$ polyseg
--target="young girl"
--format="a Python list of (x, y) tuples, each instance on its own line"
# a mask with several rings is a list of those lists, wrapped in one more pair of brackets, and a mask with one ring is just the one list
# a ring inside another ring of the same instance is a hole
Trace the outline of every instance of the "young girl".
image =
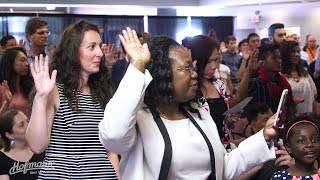
[(283, 139), (286, 149), (289, 153), (295, 160), (295, 165), (290, 168), (286, 170), (279, 171), (275, 173), (272, 179), (276, 180), (291, 179), (296, 180), (300, 180), (311, 179), (316, 180), (320, 179), (320, 178), (314, 165), (319, 156), (320, 149), (319, 132), (319, 128), (317, 124), (308, 116), (299, 116), (294, 119), (286, 124), (283, 135)]

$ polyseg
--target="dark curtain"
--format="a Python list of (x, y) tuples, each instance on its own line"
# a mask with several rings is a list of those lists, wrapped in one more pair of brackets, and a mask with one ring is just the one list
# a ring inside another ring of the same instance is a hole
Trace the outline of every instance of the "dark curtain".
[(148, 19), (148, 31), (153, 35), (167, 35), (173, 38), (174, 39), (176, 39), (178, 33), (184, 29), (188, 28), (187, 27), (187, 17), (166, 16), (162, 17), (158, 16), (149, 16)]
[[(105, 43), (114, 43), (119, 45), (119, 40), (118, 35), (121, 34), (121, 30), (126, 27), (130, 27), (138, 31), (143, 31), (144, 27), (143, 16), (114, 16), (92, 15), (55, 14), (39, 14), (39, 16), (47, 20), (49, 24), (49, 30), (51, 34), (49, 37), (49, 44), (58, 44), (61, 35), (65, 28), (69, 25), (82, 19), (89, 21), (97, 25), (101, 32), (102, 41)], [(185, 31), (187, 28), (187, 17), (167, 16), (148, 16), (148, 31), (153, 35), (167, 35), (177, 40), (178, 33)], [(192, 28), (202, 29), (203, 34), (207, 35), (210, 28), (213, 28), (216, 32), (218, 40), (223, 40), (228, 35), (234, 35), (234, 17), (192, 17), (191, 20)], [(10, 34), (16, 37), (26, 39), (24, 33), (24, 28), (29, 18), (36, 16), (36, 14), (10, 14), (4, 13), (0, 15), (0, 37)]]
[[(109, 16), (87, 15), (77, 15), (65, 14), (61, 15), (54, 14), (50, 15), (48, 14), (44, 15), (39, 13), (39, 16), (45, 19), (48, 23), (48, 28), (50, 32), (49, 41), (49, 45), (53, 44), (57, 45), (59, 41), (61, 35), (66, 27), (73, 23), (81, 20), (85, 20), (97, 25), (100, 29), (102, 41), (105, 43), (114, 43), (119, 44), (119, 39), (118, 34), (120, 34), (122, 29), (126, 27), (130, 27), (138, 31), (143, 31), (144, 26), (143, 23), (143, 16)], [(36, 16), (36, 14), (0, 14), (0, 38), (8, 34), (12, 35), (16, 37), (25, 39), (26, 41), (25, 32), (24, 34), (26, 24), (29, 19)]]
[(108, 17), (104, 19), (104, 27), (103, 25), (105, 32), (103, 37), (105, 41), (105, 42), (112, 43), (116, 43), (114, 44), (118, 45), (120, 44), (120, 40), (118, 36), (120, 34), (122, 34), (122, 30), (126, 28), (127, 27), (129, 27), (137, 31), (142, 32), (144, 31), (144, 26), (143, 17), (141, 16), (115, 16), (117, 17), (112, 16), (108, 16)]
[(196, 27), (200, 29), (202, 29), (202, 31), (204, 35), (208, 35), (208, 33), (210, 29), (214, 29), (216, 33), (217, 38), (219, 41), (223, 41), (226, 36), (230, 35), (234, 35), (234, 22), (235, 18), (233, 17), (191, 17), (191, 21), (192, 27)]

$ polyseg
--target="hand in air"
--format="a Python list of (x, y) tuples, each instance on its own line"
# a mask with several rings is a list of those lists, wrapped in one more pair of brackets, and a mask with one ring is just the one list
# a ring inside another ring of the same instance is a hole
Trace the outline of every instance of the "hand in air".
[(12, 98), (12, 94), (9, 87), (7, 80), (5, 80), (2, 82), (4, 97), (5, 97), (5, 101), (10, 102)]
[(56, 80), (57, 72), (56, 70), (53, 70), (51, 74), (51, 78), (50, 79), (49, 68), (49, 60), (47, 55), (44, 59), (43, 55), (40, 55), (40, 57), (35, 56), (35, 61), (31, 63), (30, 64), (30, 69), (33, 77), (36, 90), (36, 93), (41, 96), (47, 96), (53, 91), (55, 84)]
[(127, 29), (122, 31), (123, 35), (119, 35), (121, 41), (123, 45), (131, 63), (132, 64), (138, 69), (143, 71), (146, 65), (149, 63), (150, 59), (150, 52), (146, 43), (142, 45), (139, 40), (137, 36), (136, 31), (131, 29), (132, 28), (127, 27)]
[(273, 139), (277, 138), (278, 134), (279, 134), (278, 129), (279, 128), (274, 128), (274, 125), (275, 115), (274, 115), (270, 117), (267, 122), (263, 130), (264, 137), (267, 142), (271, 141), (271, 139)]
[(257, 71), (261, 64), (261, 62), (258, 58), (259, 52), (259, 50), (257, 49), (255, 50), (251, 53), (248, 65), (248, 68), (252, 71)]
[(117, 60), (118, 58), (119, 52), (118, 52), (116, 47), (115, 44), (104, 44), (102, 47), (102, 49), (106, 57), (106, 60), (107, 66), (113, 66)]

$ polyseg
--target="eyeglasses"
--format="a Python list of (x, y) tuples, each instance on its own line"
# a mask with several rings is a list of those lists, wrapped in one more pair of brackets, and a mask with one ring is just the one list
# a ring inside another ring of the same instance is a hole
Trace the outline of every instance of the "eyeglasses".
[(175, 69), (180, 70), (188, 72), (190, 74), (192, 74), (192, 72), (196, 72), (197, 68), (197, 66), (190, 66), (186, 67), (182, 67), (178, 68)]
[(299, 53), (299, 55), (301, 50), (300, 49), (298, 50), (293, 50), (290, 52), (295, 53)]
[(52, 33), (49, 31), (39, 31), (41, 32), (36, 32), (37, 35), (42, 36), (46, 34), (49, 35)]
[(286, 33), (280, 33), (276, 35), (281, 38), (281, 37), (286, 36)]

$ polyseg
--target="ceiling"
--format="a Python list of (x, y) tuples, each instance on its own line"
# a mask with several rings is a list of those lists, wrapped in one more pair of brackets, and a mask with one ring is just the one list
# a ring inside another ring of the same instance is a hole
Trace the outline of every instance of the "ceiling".
[(307, 4), (311, 4), (316, 2), (320, 2), (320, 0), (89, 0), (54, 0), (54, 5), (52, 0), (0, 0), (0, 12), (5, 13), (33, 13), (37, 12), (52, 13), (63, 13), (86, 14), (100, 14), (111, 15), (115, 14), (120, 15), (157, 15), (157, 9), (162, 8), (179, 9), (186, 8), (188, 9), (193, 8), (210, 7), (222, 9), (241, 7), (249, 7), (283, 5), (291, 5), (293, 4), (298, 6)]

